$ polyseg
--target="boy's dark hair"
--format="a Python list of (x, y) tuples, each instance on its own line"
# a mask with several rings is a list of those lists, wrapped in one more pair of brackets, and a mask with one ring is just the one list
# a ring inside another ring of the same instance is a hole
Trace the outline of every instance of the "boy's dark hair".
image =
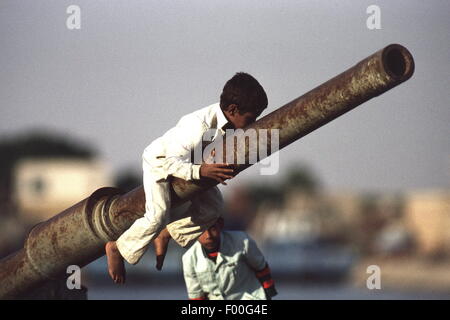
[(265, 109), (268, 104), (267, 96), (263, 88), (253, 76), (243, 72), (238, 72), (225, 84), (223, 91), (220, 97), (220, 106), (222, 110), (226, 110), (227, 107), (232, 104), (237, 104), (240, 115), (246, 112), (259, 112)]

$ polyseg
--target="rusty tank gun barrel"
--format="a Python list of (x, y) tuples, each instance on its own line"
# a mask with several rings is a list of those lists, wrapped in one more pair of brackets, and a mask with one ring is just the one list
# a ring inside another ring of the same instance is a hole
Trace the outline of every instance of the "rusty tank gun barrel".
[[(104, 244), (108, 241), (117, 239), (135, 220), (143, 215), (145, 210), (145, 197), (143, 188), (139, 187), (125, 194), (114, 188), (101, 188), (87, 198), (48, 220), (35, 226), (29, 234), (22, 249), (0, 260), (0, 298), (6, 299), (18, 297), (52, 279), (57, 279), (64, 275), (69, 265), (77, 265), (81, 267), (104, 255)], [(391, 44), (366, 58), (344, 72), (262, 118), (245, 129), (277, 129), (279, 133), (279, 150), (370, 99), (379, 95), (409, 79), (414, 71), (414, 59), (406, 48), (397, 44)], [(193, 195), (218, 183), (210, 181), (188, 181), (172, 178), (172, 207), (190, 199)], [(237, 169), (241, 171), (250, 166), (249, 164), (238, 164)], [(235, 147), (232, 152), (237, 152)]]

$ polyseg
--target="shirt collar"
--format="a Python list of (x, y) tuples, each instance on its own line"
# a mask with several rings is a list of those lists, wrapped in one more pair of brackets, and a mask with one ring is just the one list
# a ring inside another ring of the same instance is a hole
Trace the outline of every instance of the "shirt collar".
[(224, 233), (222, 230), (220, 240), (220, 245), (216, 259), (215, 263), (210, 259), (208, 258), (206, 253), (201, 244), (197, 241), (198, 246), (203, 258), (203, 263), (205, 263), (208, 265), (213, 266), (214, 270), (217, 271), (221, 265), (222, 265), (225, 260), (223, 259), (226, 259), (223, 254), (227, 252), (226, 248), (224, 247), (225, 245), (224, 237)]
[[(218, 247), (217, 253), (223, 253), (224, 243), (224, 236), (223, 231), (221, 231), (220, 236), (219, 249)], [(198, 242), (199, 245), (202, 253), (205, 258), (208, 258), (208, 254), (205, 248)]]

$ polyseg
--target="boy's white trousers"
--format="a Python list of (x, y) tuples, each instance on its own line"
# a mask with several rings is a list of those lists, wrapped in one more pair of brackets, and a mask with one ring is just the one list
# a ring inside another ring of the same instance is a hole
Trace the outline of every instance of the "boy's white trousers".
[(180, 245), (184, 247), (188, 246), (194, 242), (204, 231), (214, 224), (217, 218), (223, 214), (223, 199), (220, 191), (216, 186), (199, 194), (192, 199), (189, 208), (184, 212), (180, 214), (170, 208), (170, 182), (166, 180), (159, 180), (157, 181), (151, 170), (146, 170), (144, 165), (144, 188), (146, 200), (146, 212), (144, 216), (136, 220), (131, 227), (120, 236), (116, 242), (118, 249), (125, 260), (131, 264), (136, 264), (144, 254), (150, 242), (156, 238), (161, 230), (166, 226), (173, 239)]

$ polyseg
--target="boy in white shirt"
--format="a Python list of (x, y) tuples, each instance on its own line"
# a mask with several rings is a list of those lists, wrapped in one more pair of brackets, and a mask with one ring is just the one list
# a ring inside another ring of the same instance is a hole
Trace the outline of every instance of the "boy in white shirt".
[(195, 164), (191, 162), (191, 154), (195, 148), (202, 145), (204, 135), (209, 129), (215, 131), (214, 138), (225, 133), (226, 129), (231, 128), (236, 129), (243, 128), (254, 122), (267, 106), (267, 96), (262, 86), (250, 75), (242, 72), (236, 74), (225, 84), (220, 99), (220, 103), (214, 104), (196, 111), (181, 118), (177, 125), (155, 140), (143, 152), (143, 182), (146, 200), (145, 213), (143, 217), (139, 219), (115, 241), (111, 241), (106, 244), (105, 249), (108, 261), (108, 270), (111, 277), (116, 283), (125, 283), (125, 277), (124, 258), (131, 264), (136, 264), (145, 252), (150, 242), (154, 242), (157, 258), (157, 269), (161, 268), (168, 242), (172, 238), (180, 245), (185, 247), (191, 244), (221, 216), (223, 208), (223, 200), (219, 189), (215, 187), (209, 189), (191, 199), (191, 204), (183, 218), (179, 219), (170, 216), (170, 177), (174, 176), (188, 181), (209, 178), (226, 185), (225, 181), (235, 176), (233, 165), (219, 164)]
[(216, 223), (204, 232), (197, 241), (183, 256), (183, 272), (189, 299), (194, 300), (263, 300), (270, 299), (277, 294), (270, 270), (264, 257), (254, 241), (243, 231), (223, 231), (223, 219), (219, 218)]

